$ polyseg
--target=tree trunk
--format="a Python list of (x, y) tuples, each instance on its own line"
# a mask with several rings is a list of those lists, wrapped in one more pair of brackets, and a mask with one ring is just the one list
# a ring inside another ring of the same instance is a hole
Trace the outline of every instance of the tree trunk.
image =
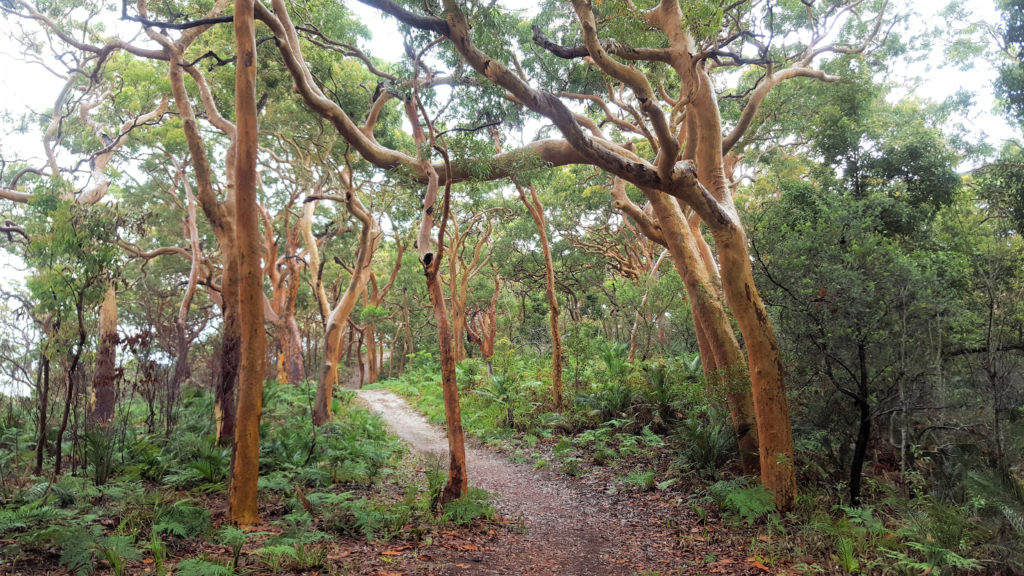
[(189, 239), (192, 258), (188, 282), (175, 322), (176, 338), (176, 358), (174, 372), (170, 381), (165, 400), (166, 428), (169, 435), (174, 423), (174, 408), (179, 397), (181, 385), (191, 376), (189, 361), (189, 352), (191, 341), (187, 325), (188, 315), (197, 288), (203, 260), (202, 249), (198, 231), (196, 201), (187, 178), (182, 178), (186, 195), (186, 217), (183, 221), (183, 228)]
[[(564, 403), (562, 381), (562, 359), (561, 342), (559, 326), (559, 306), (555, 289), (555, 283), (551, 250), (546, 231), (546, 224), (542, 206), (534, 188), (530, 186), (532, 204), (527, 204), (535, 222), (540, 240), (545, 267), (545, 293), (549, 308), (549, 315), (550, 333), (552, 340), (552, 389), (554, 401), (556, 408), (562, 408)], [(520, 191), (522, 202), (527, 203), (525, 195)]]
[(436, 270), (432, 272), (428, 270), (426, 276), (427, 287), (437, 323), (441, 362), (442, 386), (448, 437), (450, 461), (449, 466), (449, 479), (441, 495), (441, 504), (453, 501), (468, 492), (468, 478), (466, 469), (464, 433), (461, 421), (461, 415), (456, 378), (456, 361), (452, 347), (452, 336), (441, 285)]
[(338, 380), (338, 369), (343, 349), (343, 329), (349, 322), (350, 315), (359, 297), (365, 289), (369, 275), (373, 255), (380, 241), (381, 233), (378, 223), (360, 201), (355, 190), (348, 190), (347, 195), (348, 210), (362, 223), (357, 257), (349, 284), (344, 293), (328, 316), (325, 332), (325, 352), (313, 408), (313, 421), (318, 427), (330, 420), (332, 395)]
[(275, 328), (276, 338), (278, 345), (278, 357), (277, 361), (278, 371), (277, 378), (279, 382), (296, 385), (302, 382), (305, 376), (301, 334), (294, 313), (294, 305), (283, 311)]
[[(461, 301), (456, 297), (451, 298), (452, 307), (451, 313), (452, 343), (452, 354), (456, 363), (460, 362), (466, 358), (465, 341), (465, 332), (466, 316), (465, 303)], [(454, 285), (458, 282), (453, 278), (452, 281)], [(455, 260), (454, 256), (450, 259)]]
[(364, 326), (364, 336), (366, 344), (367, 354), (367, 369), (368, 373), (366, 383), (371, 384), (378, 381), (380, 368), (379, 363), (379, 358), (377, 354), (377, 344), (375, 336), (375, 325), (371, 323)]
[[(49, 360), (43, 351), (40, 355), (40, 361), (39, 372), (41, 383), (37, 386), (40, 390), (40, 407), (38, 433), (38, 437), (36, 449), (36, 460), (34, 473), (39, 476), (42, 472), (46, 441), (50, 380), (50, 367)], [(45, 350), (45, 343), (42, 348)]]
[(185, 46), (170, 45), (165, 38), (154, 32), (150, 36), (164, 45), (169, 59), (169, 81), (181, 121), (196, 179), (197, 199), (216, 236), (223, 262), (220, 298), (222, 313), (222, 333), (220, 355), (220, 369), (215, 387), (215, 411), (217, 443), (222, 446), (231, 445), (234, 438), (236, 410), (235, 397), (240, 357), (240, 326), (238, 316), (238, 273), (235, 249), (235, 224), (233, 219), (235, 166), (233, 158), (237, 135), (236, 128), (220, 116), (203, 78), (195, 67), (188, 68), (199, 88), (208, 119), (225, 133), (231, 141), (227, 150), (226, 172), (228, 184), (228, 201), (221, 203), (213, 186), (213, 173), (184, 81), (185, 64), (182, 55)]
[(238, 383), (241, 354), (241, 325), (239, 317), (239, 285), (238, 262), (234, 241), (226, 242), (219, 240), (219, 244), (224, 257), (224, 265), (221, 294), (222, 300), (222, 337), (220, 353), (220, 366), (215, 391), (216, 438), (218, 445), (224, 446), (233, 445), (236, 427), (236, 411), (235, 391)]
[(860, 415), (857, 438), (851, 463), (849, 492), (851, 505), (858, 508), (861, 503), (861, 484), (863, 467), (867, 449), (870, 439), (872, 423), (871, 422), (870, 409), (867, 398), (857, 400)]
[(113, 421), (116, 397), (116, 350), (118, 341), (117, 326), (117, 313), (116, 290), (113, 282), (108, 284), (100, 310), (99, 328), (100, 332), (96, 361), (96, 366), (92, 386), (93, 397), (88, 418), (88, 423), (106, 427)]
[(254, 4), (252, 0), (243, 0), (235, 4), (234, 23), (236, 46), (236, 100), (237, 148), (235, 154), (236, 193), (235, 200), (236, 236), (239, 276), (239, 301), (241, 344), (238, 409), (233, 454), (233, 464), (229, 492), (229, 513), (232, 524), (247, 526), (258, 522), (257, 491), (259, 468), (259, 427), (262, 408), (262, 394), (266, 357), (266, 336), (264, 327), (263, 276), (256, 173), (258, 146), (257, 112), (255, 91), (256, 69), (256, 54), (254, 22)]
[[(723, 144), (721, 120), (711, 79), (703, 65), (694, 63), (687, 58), (672, 63), (680, 77), (696, 86), (688, 114), (688, 144), (692, 142), (699, 181), (714, 201), (714, 208), (705, 211), (705, 223), (711, 231), (718, 253), (718, 261), (725, 298), (737, 322), (746, 346), (759, 448), (762, 484), (774, 493), (777, 508), (781, 511), (791, 510), (796, 496), (796, 481), (791, 421), (779, 346), (763, 303), (754, 284), (751, 261), (744, 229), (736, 214), (735, 207), (724, 171)], [(665, 12), (664, 26), (678, 26), (679, 5), (672, 7), (674, 17)], [(729, 365), (719, 361), (720, 366)]]
[(64, 373), (65, 385), (65, 403), (60, 426), (57, 432), (55, 443), (55, 454), (54, 477), (60, 477), (62, 470), (63, 448), (63, 437), (68, 425), (71, 408), (73, 402), (74, 390), (74, 382), (65, 365)]
[(64, 408), (60, 427), (57, 433), (55, 448), (56, 452), (55, 456), (54, 477), (59, 477), (62, 471), (63, 443), (63, 437), (68, 425), (71, 410), (75, 397), (75, 378), (78, 372), (78, 367), (87, 337), (84, 318), (84, 291), (79, 291), (75, 304), (78, 336), (78, 340), (73, 352), (69, 363), (62, 363), (62, 371), (65, 381), (66, 395)]
[(731, 226), (712, 228), (720, 259), (725, 295), (739, 326), (747, 348), (759, 445), (762, 483), (775, 494), (777, 508), (781, 511), (791, 510), (796, 494), (796, 485), (792, 429), (779, 346), (762, 301), (754, 284), (750, 259), (745, 234), (737, 221)]
[(674, 264), (686, 288), (696, 329), (707, 386), (712, 395), (724, 394), (736, 435), (744, 473), (756, 474), (758, 470), (758, 439), (751, 393), (746, 373), (745, 361), (722, 303), (716, 296), (718, 291), (704, 265), (698, 259), (698, 249), (689, 228), (683, 221), (678, 205), (659, 192), (645, 191), (653, 207)]
[[(440, 499), (443, 505), (468, 493), (468, 477), (466, 463), (465, 443), (456, 376), (456, 361), (452, 348), (452, 336), (439, 275), (444, 251), (445, 227), (450, 215), (450, 199), (451, 175), (447, 152), (443, 151), (447, 173), (445, 191), (441, 204), (442, 212), (436, 246), (437, 250), (433, 251), (431, 233), (433, 229), (435, 212), (438, 206), (439, 175), (429, 161), (421, 159), (421, 165), (428, 177), (419, 230), (416, 243), (438, 329), (439, 348), (441, 361), (442, 385), (449, 450), (449, 478)], [(414, 140), (417, 145), (423, 147), (428, 141), (419, 122), (416, 103), (409, 99), (405, 103), (405, 111), (413, 128)], [(435, 145), (431, 137), (430, 145)], [(452, 278), (453, 286), (456, 278)]]
[(356, 356), (358, 372), (358, 383), (357, 387), (361, 389), (364, 385), (366, 374), (366, 366), (361, 352), (364, 340), (364, 332), (360, 330), (357, 345), (357, 349), (359, 352)]

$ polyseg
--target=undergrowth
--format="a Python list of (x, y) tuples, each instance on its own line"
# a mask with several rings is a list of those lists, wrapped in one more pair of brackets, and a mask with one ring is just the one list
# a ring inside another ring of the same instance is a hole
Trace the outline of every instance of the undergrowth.
[[(479, 360), (469, 359), (459, 365), (460, 400), (466, 433), (507, 453), (512, 461), (572, 477), (591, 476), (607, 478), (608, 493), (658, 491), (675, 493), (700, 523), (724, 523), (734, 534), (752, 533), (751, 555), (770, 564), (785, 560), (807, 573), (962, 574), (998, 566), (1024, 571), (1024, 491), (1018, 478), (983, 471), (984, 465), (962, 472), (960, 497), (953, 499), (921, 494), (904, 495), (898, 486), (866, 478), (873, 503), (851, 508), (843, 500), (843, 483), (806, 483), (795, 511), (783, 515), (776, 511), (774, 497), (755, 480), (739, 474), (735, 437), (723, 399), (708, 400), (698, 357), (689, 354), (667, 361), (627, 363), (623, 345), (591, 343), (587, 357), (570, 362), (577, 384), (565, 391), (570, 404), (559, 412), (552, 403), (547, 361), (520, 353), (506, 340), (497, 345), (490, 377)], [(400, 394), (436, 425), (445, 423), (438, 366), (427, 353), (419, 353), (402, 377), (377, 384)], [(798, 465), (807, 479), (824, 474), (825, 466), (819, 464), (822, 437), (798, 437)]]
[(352, 401), (354, 394), (341, 390), (333, 421), (314, 430), (309, 413), (312, 385), (285, 386), (270, 382), (264, 387), (264, 411), (261, 423), (260, 513), (272, 529), (248, 533), (226, 525), (218, 529), (211, 511), (223, 507), (231, 450), (216, 444), (212, 419), (212, 399), (206, 390), (183, 390), (181, 418), (173, 435), (148, 431), (139, 410), (124, 409), (123, 435), (91, 435), (87, 447), (91, 455), (102, 455), (99, 475), (93, 465), (53, 479), (45, 476), (11, 476), (10, 471), (25, 470), (34, 457), (30, 412), (9, 414), (0, 423), (0, 464), (4, 475), (0, 484), (0, 572), (26, 564), (55, 566), (75, 575), (91, 575), (101, 566), (116, 576), (141, 573), (144, 564), (154, 574), (198, 575), (320, 570), (327, 564), (328, 544), (342, 538), (377, 541), (421, 538), (436, 526), (465, 524), (494, 517), (487, 494), (477, 490), (439, 511), (433, 506), (441, 487), (424, 475), (402, 469), (405, 447), (387, 433), (379, 418)]

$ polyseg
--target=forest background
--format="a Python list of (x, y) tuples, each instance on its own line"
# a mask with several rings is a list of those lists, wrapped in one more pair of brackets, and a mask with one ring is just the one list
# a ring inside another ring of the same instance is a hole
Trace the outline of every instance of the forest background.
[[(214, 529), (208, 510), (226, 508), (220, 539), (240, 538), (229, 525), (256, 525), (271, 493), (313, 523), (315, 509), (332, 511), (334, 532), (373, 539), (462, 505), (489, 516), (464, 461), (464, 430), (524, 461), (574, 477), (625, 467), (612, 486), (664, 492), (766, 531), (817, 531), (813, 543), (771, 551), (772, 565), (827, 571), (1022, 571), (1024, 531), (1024, 300), (1024, 174), (1019, 137), (1024, 110), (1024, 6), (1008, 0), (976, 15), (960, 2), (918, 16), (914, 4), (877, 0), (543, 4), (536, 13), (488, 3), (406, 4), (369, 0), (357, 9), (338, 3), (105, 3), (2, 0), (5, 54), (18, 60), (1, 81), (30, 100), (5, 100), (0, 172), (6, 274), (0, 340), (5, 412), (0, 437), (3, 513), (10, 563), (43, 558), (81, 571), (167, 556), (166, 541)], [(400, 505), (377, 493), (358, 506), (337, 494), (349, 486), (373, 492), (401, 458), (377, 421), (349, 403), (345, 382), (393, 387), (446, 427), (450, 451), (446, 471)], [(114, 487), (150, 511), (89, 512)], [(271, 559), (274, 544), (242, 540), (230, 566)], [(201, 507), (170, 495), (166, 487), (228, 497)], [(291, 569), (310, 568), (298, 556), (321, 544), (292, 539)], [(368, 516), (408, 510), (372, 529)], [(543, 439), (561, 448), (547, 455), (533, 450)]]

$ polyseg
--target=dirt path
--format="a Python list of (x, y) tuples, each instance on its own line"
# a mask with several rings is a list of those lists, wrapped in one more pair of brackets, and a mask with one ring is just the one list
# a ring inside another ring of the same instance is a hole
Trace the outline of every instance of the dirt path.
[[(634, 509), (620, 501), (612, 502), (602, 493), (570, 480), (539, 472), (481, 448), (467, 447), (467, 466), (471, 484), (496, 495), (495, 507), (503, 517), (521, 520), (525, 533), (494, 539), (479, 550), (474, 546), (464, 554), (464, 560), (432, 567), (431, 572), (439, 574), (594, 575), (629, 575), (656, 568), (659, 574), (700, 573), (681, 569), (680, 530), (666, 530), (666, 519), (645, 517), (642, 508)], [(396, 434), (418, 452), (443, 458), (447, 463), (447, 441), (443, 430), (431, 425), (398, 396), (388, 390), (359, 390), (358, 395), (371, 409), (379, 414)]]

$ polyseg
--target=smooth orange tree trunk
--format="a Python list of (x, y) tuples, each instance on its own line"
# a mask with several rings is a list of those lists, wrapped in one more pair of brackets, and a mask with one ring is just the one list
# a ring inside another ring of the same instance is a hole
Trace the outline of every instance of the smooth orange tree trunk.
[(369, 277), (373, 254), (376, 250), (382, 235), (380, 227), (372, 215), (361, 202), (355, 189), (351, 188), (346, 193), (345, 200), (349, 210), (362, 224), (357, 257), (348, 286), (328, 316), (325, 331), (324, 359), (321, 368), (313, 409), (313, 420), (315, 425), (319, 426), (330, 420), (333, 391), (338, 381), (338, 370), (344, 348), (343, 343), (343, 332), (350, 319), (351, 314), (360, 296), (364, 291)]
[[(538, 232), (545, 268), (545, 293), (549, 308), (549, 315), (550, 333), (552, 341), (552, 395), (556, 408), (563, 407), (562, 362), (561, 342), (559, 324), (559, 306), (556, 294), (552, 255), (547, 233), (546, 220), (544, 214), (544, 208), (533, 185), (524, 187), (517, 183), (516, 187), (520, 200), (527, 209), (535, 223)], [(492, 133), (497, 153), (501, 153), (500, 139), (497, 131), (493, 129)], [(529, 199), (526, 194), (526, 188), (530, 193)]]
[[(449, 267), (449, 291), (451, 307), (452, 347), (456, 362), (461, 362), (466, 356), (466, 337), (468, 290), (470, 282), (486, 265), (490, 258), (490, 253), (482, 254), (493, 232), (493, 225), (487, 214), (492, 210), (484, 210), (472, 215), (464, 225), (453, 215), (449, 223), (448, 234), (450, 250)], [(476, 243), (473, 247), (472, 254), (468, 259), (464, 256), (467, 247), (467, 242), (476, 235)], [(487, 228), (478, 235), (473, 234), (474, 230), (481, 226), (486, 218)]]
[(189, 240), (191, 255), (191, 263), (188, 281), (175, 322), (176, 352), (175, 368), (167, 391), (165, 412), (167, 419), (167, 431), (170, 431), (174, 420), (175, 408), (182, 384), (192, 376), (189, 360), (189, 350), (195, 335), (188, 328), (188, 315), (197, 289), (203, 261), (203, 255), (198, 230), (196, 200), (186, 177), (182, 179), (186, 196), (186, 216), (183, 220), (183, 229)]
[(617, 207), (634, 219), (643, 233), (667, 248), (686, 290), (694, 323), (708, 395), (711, 399), (724, 396), (729, 409), (744, 472), (756, 475), (759, 471), (758, 444), (752, 399), (745, 358), (737, 340), (720, 296), (720, 289), (710, 267), (702, 260), (699, 240), (684, 220), (679, 204), (662, 194), (651, 190), (643, 191), (650, 202), (653, 220), (628, 199), (622, 179), (615, 179), (612, 191)]
[(705, 375), (715, 395), (724, 394), (730, 413), (745, 473), (758, 473), (758, 441), (745, 359), (734, 334), (729, 318), (717, 295), (718, 291), (698, 255), (698, 249), (689, 228), (683, 221), (677, 205), (662, 194), (653, 193), (648, 196), (659, 218), (673, 261), (686, 289), (698, 335), (698, 346), (703, 345), (701, 355), (705, 368)]
[[(445, 192), (442, 201), (443, 208), (436, 245), (436, 253), (433, 249), (431, 234), (434, 224), (434, 214), (438, 206), (439, 177), (435, 168), (425, 159), (420, 164), (429, 176), (417, 242), (417, 249), (424, 272), (429, 295), (438, 329), (439, 348), (441, 361), (442, 389), (445, 408), (446, 425), (449, 447), (449, 479), (441, 495), (442, 505), (468, 493), (468, 476), (466, 464), (465, 442), (456, 376), (456, 360), (452, 346), (452, 334), (440, 277), (440, 272), (444, 251), (445, 227), (450, 215), (449, 210), (451, 181), (450, 166), (445, 153), (446, 178)], [(407, 100), (405, 105), (406, 113), (413, 128), (415, 142), (422, 148), (428, 141), (419, 122), (416, 104), (411, 100)], [(431, 135), (430, 144), (436, 146)]]
[(235, 154), (236, 192), (235, 201), (236, 237), (239, 277), (239, 304), (241, 335), (238, 405), (229, 494), (229, 515), (233, 524), (246, 526), (258, 523), (257, 490), (259, 467), (259, 428), (262, 406), (262, 394), (266, 357), (266, 337), (264, 329), (264, 295), (262, 289), (263, 277), (256, 170), (258, 149), (258, 133), (255, 85), (256, 75), (256, 56), (253, 0), (241, 0), (235, 4), (234, 23), (236, 43), (236, 104), (237, 146)]
[(280, 213), (278, 219), (282, 221), (285, 236), (284, 253), (279, 256), (274, 223), (266, 209), (260, 209), (264, 219), (265, 270), (270, 281), (272, 296), (269, 303), (275, 317), (271, 318), (274, 325), (277, 354), (277, 380), (282, 383), (297, 384), (305, 379), (305, 369), (302, 351), (302, 338), (296, 318), (296, 308), (301, 280), (300, 276), (302, 265), (298, 253), (301, 230), (301, 222), (291, 225), (291, 209), (297, 196), (293, 196)]
[[(145, 29), (149, 38), (161, 46), (164, 57), (169, 61), (169, 82), (181, 122), (195, 176), (198, 201), (214, 232), (222, 258), (222, 273), (219, 294), (212, 294), (222, 308), (221, 346), (219, 356), (219, 370), (215, 387), (215, 409), (217, 441), (221, 445), (231, 445), (234, 434), (236, 404), (235, 397), (240, 357), (240, 326), (238, 318), (238, 273), (235, 247), (234, 196), (234, 153), (237, 128), (219, 113), (213, 96), (199, 68), (188, 64), (184, 57), (186, 50), (209, 25), (188, 28), (175, 40), (151, 27)], [(224, 133), (229, 140), (225, 163), (227, 198), (221, 202), (213, 185), (214, 175), (184, 80), (185, 72), (194, 79), (209, 122)], [(217, 0), (205, 16), (212, 17), (222, 15), (230, 4), (225, 0)], [(139, 6), (141, 16), (146, 16), (144, 4)]]
[(552, 340), (552, 392), (555, 406), (560, 409), (563, 405), (562, 368), (562, 359), (561, 342), (559, 326), (559, 306), (555, 289), (553, 262), (550, 245), (547, 234), (545, 217), (542, 206), (534, 186), (527, 186), (531, 197), (528, 199), (523, 188), (517, 186), (521, 200), (531, 214), (538, 231), (545, 268), (545, 292), (549, 308), (550, 333)]

